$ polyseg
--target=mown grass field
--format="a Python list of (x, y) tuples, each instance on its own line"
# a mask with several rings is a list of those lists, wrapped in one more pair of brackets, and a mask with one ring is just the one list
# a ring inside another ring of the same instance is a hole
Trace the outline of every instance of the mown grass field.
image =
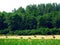
[(56, 39), (0, 39), (0, 45), (60, 45), (60, 40)]

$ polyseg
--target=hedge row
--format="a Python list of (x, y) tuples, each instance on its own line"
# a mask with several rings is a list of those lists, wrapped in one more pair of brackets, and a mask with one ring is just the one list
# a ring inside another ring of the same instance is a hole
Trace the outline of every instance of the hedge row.
[(27, 30), (21, 30), (11, 31), (7, 30), (3, 31), (5, 30), (0, 30), (0, 34), (11, 35), (59, 35), (60, 33), (60, 28), (51, 28), (53, 29), (45, 28), (41, 28), (37, 29)]

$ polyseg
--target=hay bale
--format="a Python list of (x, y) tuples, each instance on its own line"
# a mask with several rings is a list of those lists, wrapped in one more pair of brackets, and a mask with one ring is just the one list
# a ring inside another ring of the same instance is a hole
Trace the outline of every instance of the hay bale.
[(33, 37), (38, 37), (36, 35)]
[(44, 37), (41, 38), (44, 39)]
[(22, 39), (23, 39), (23, 37), (19, 37)]
[(28, 39), (31, 39), (31, 37), (28, 37)]

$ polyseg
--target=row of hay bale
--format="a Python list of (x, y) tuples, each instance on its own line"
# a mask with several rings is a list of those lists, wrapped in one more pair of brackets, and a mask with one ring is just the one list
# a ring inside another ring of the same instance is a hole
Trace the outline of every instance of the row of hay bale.
[(60, 39), (60, 35), (33, 35), (31, 36), (0, 36), (0, 39), (6, 38), (7, 39)]

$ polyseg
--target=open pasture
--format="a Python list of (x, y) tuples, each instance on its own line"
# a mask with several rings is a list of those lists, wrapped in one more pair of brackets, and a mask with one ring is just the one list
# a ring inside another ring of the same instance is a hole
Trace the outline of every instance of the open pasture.
[(0, 39), (0, 45), (60, 45), (60, 40), (56, 39)]

